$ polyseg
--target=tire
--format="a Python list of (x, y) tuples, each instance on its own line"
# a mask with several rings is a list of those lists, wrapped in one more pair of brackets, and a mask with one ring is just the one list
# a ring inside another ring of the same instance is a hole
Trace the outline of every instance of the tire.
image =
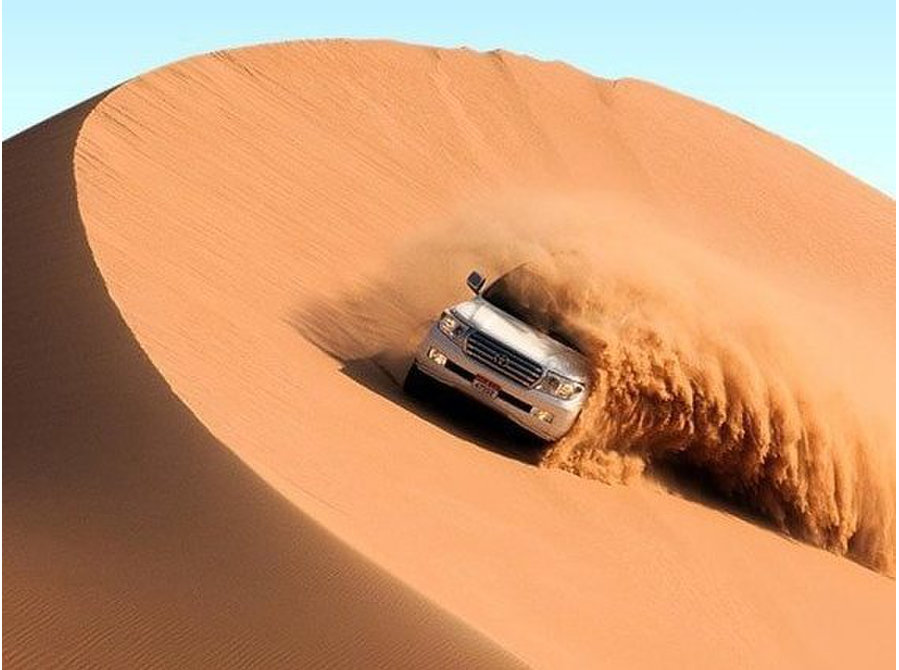
[(432, 387), (432, 382), (430, 377), (420, 370), (415, 362), (413, 362), (405, 378), (403, 385), (403, 390), (407, 395), (417, 398), (423, 398)]

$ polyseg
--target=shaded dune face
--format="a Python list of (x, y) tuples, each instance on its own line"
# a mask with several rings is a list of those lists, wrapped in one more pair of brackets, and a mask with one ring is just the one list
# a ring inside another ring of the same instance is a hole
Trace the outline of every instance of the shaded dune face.
[(432, 667), (521, 667), (515, 658), (359, 556), (269, 488), (215, 438), (177, 398), (139, 346), (107, 292), (85, 237), (72, 167), (76, 138), (85, 118), (103, 100), (101, 95), (3, 143), (3, 314), (4, 364), (3, 439), (3, 662), (5, 667)]
[[(894, 202), (808, 153), (723, 112), (645, 83), (595, 79), (562, 64), (492, 53), (338, 41), (282, 44), (200, 56), (136, 77), (82, 111), (46, 174), (44, 135), (24, 135), (3, 148), (23, 147), (20, 185), (8, 193), (64, 190), (65, 198), (33, 198), (16, 215), (47, 226), (9, 252), (25, 273), (53, 221), (76, 219), (75, 266), (38, 265), (37, 298), (21, 281), (15, 356), (3, 368), (21, 401), (3, 408), (17, 419), (11, 527), (20, 527), (21, 558), (3, 559), (31, 577), (15, 602), (51, 602), (51, 593), (32, 600), (33, 584), (56, 584), (70, 598), (72, 578), (39, 561), (43, 539), (28, 513), (27, 501), (58, 502), (59, 527), (113, 536), (99, 520), (152, 534), (118, 554), (74, 537), (84, 547), (81, 584), (117, 574), (106, 566), (141, 565), (148, 593), (160, 582), (181, 584), (220, 613), (204, 646), (175, 648), (173, 655), (231, 650), (221, 640), (240, 639), (237, 658), (303, 662), (309, 649), (347, 649), (347, 666), (382, 633), (386, 665), (398, 657), (415, 659), (435, 629), (416, 604), (396, 604), (368, 573), (356, 580), (353, 560), (257, 480), (256, 475), (366, 556), (537, 667), (726, 665), (745, 653), (748, 667), (891, 662), (889, 613), (895, 608), (890, 581), (823, 552), (791, 543), (716, 512), (636, 488), (616, 488), (525, 465), (472, 445), (492, 445), (397, 398), (377, 366), (400, 378), (420, 329), (446, 305), (465, 298), (464, 273), (477, 266), (493, 276), (525, 260), (537, 261), (556, 289), (547, 309), (588, 347), (600, 385), (572, 438), (551, 449), (545, 463), (609, 482), (660, 460), (682, 458), (712, 474), (714, 483), (753, 505), (788, 531), (890, 573), (894, 520), (883, 515), (892, 497)], [(318, 619), (292, 594), (313, 592), (324, 597), (336, 591), (335, 609), (327, 609), (329, 626), (283, 628), (284, 637), (267, 637), (278, 622)], [(451, 664), (469, 633), (437, 617), (438, 657), (411, 665)], [(116, 646), (100, 636), (116, 609), (99, 601), (74, 638)], [(119, 583), (114, 601), (135, 605), (149, 630), (170, 601), (152, 610)], [(44, 463), (30, 446), (78, 444), (96, 459), (54, 450)], [(72, 490), (98, 514), (81, 524), (84, 506), (69, 508), (57, 490)], [(465, 652), (489, 665), (496, 651), (480, 637)], [(37, 628), (43, 639), (71, 640), (59, 633), (58, 617)], [(67, 316), (53, 329), (22, 306), (37, 304), (48, 318)], [(188, 594), (176, 604), (185, 617), (200, 618)], [(201, 570), (223, 551), (229, 571)], [(290, 547), (310, 547), (309, 572)], [(707, 631), (700, 660), (691, 635)], [(104, 482), (117, 472), (123, 482), (107, 492)], [(341, 620), (363, 632), (348, 641)], [(91, 332), (108, 328), (111, 340), (91, 340)], [(240, 617), (252, 622), (247, 633), (233, 632)], [(352, 593), (374, 594), (355, 610)], [(847, 368), (865, 370), (863, 379), (847, 379)]]

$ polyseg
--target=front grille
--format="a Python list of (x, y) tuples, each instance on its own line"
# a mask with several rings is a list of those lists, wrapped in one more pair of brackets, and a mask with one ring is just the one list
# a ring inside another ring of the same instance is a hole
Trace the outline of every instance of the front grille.
[(543, 370), (539, 364), (494, 339), (479, 331), (472, 331), (467, 338), (465, 344), (465, 352), (473, 359), (497, 371), (523, 386), (530, 387), (541, 377)]

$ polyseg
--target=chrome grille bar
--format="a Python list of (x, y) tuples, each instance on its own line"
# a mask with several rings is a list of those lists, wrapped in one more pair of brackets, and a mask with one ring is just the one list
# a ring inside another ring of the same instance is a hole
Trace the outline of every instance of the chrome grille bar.
[(465, 351), (472, 358), (497, 371), (523, 386), (530, 387), (542, 376), (543, 370), (539, 364), (500, 342), (479, 331), (472, 331), (468, 336), (465, 343)]

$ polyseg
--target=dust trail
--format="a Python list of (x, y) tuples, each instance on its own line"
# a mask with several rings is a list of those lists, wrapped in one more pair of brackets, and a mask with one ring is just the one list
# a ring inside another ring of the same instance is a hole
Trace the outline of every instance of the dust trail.
[(308, 337), (341, 359), (376, 358), (399, 380), (424, 327), (447, 305), (466, 298), (462, 280), (473, 266), (496, 275), (521, 263), (530, 262), (540, 280), (510, 286), (513, 298), (569, 335), (585, 351), (593, 364), (595, 388), (573, 432), (547, 450), (542, 464), (611, 483), (626, 483), (642, 476), (646, 465), (655, 461), (681, 462), (702, 471), (718, 491), (762, 515), (786, 532), (891, 575), (895, 574), (895, 456), (894, 377), (879, 357), (885, 344), (868, 342), (844, 313), (836, 313), (825, 303), (800, 298), (751, 269), (667, 232), (646, 209), (631, 205), (531, 200), (522, 205), (478, 209), (407, 242), (379, 276), (360, 281), (298, 314), (298, 325)]

